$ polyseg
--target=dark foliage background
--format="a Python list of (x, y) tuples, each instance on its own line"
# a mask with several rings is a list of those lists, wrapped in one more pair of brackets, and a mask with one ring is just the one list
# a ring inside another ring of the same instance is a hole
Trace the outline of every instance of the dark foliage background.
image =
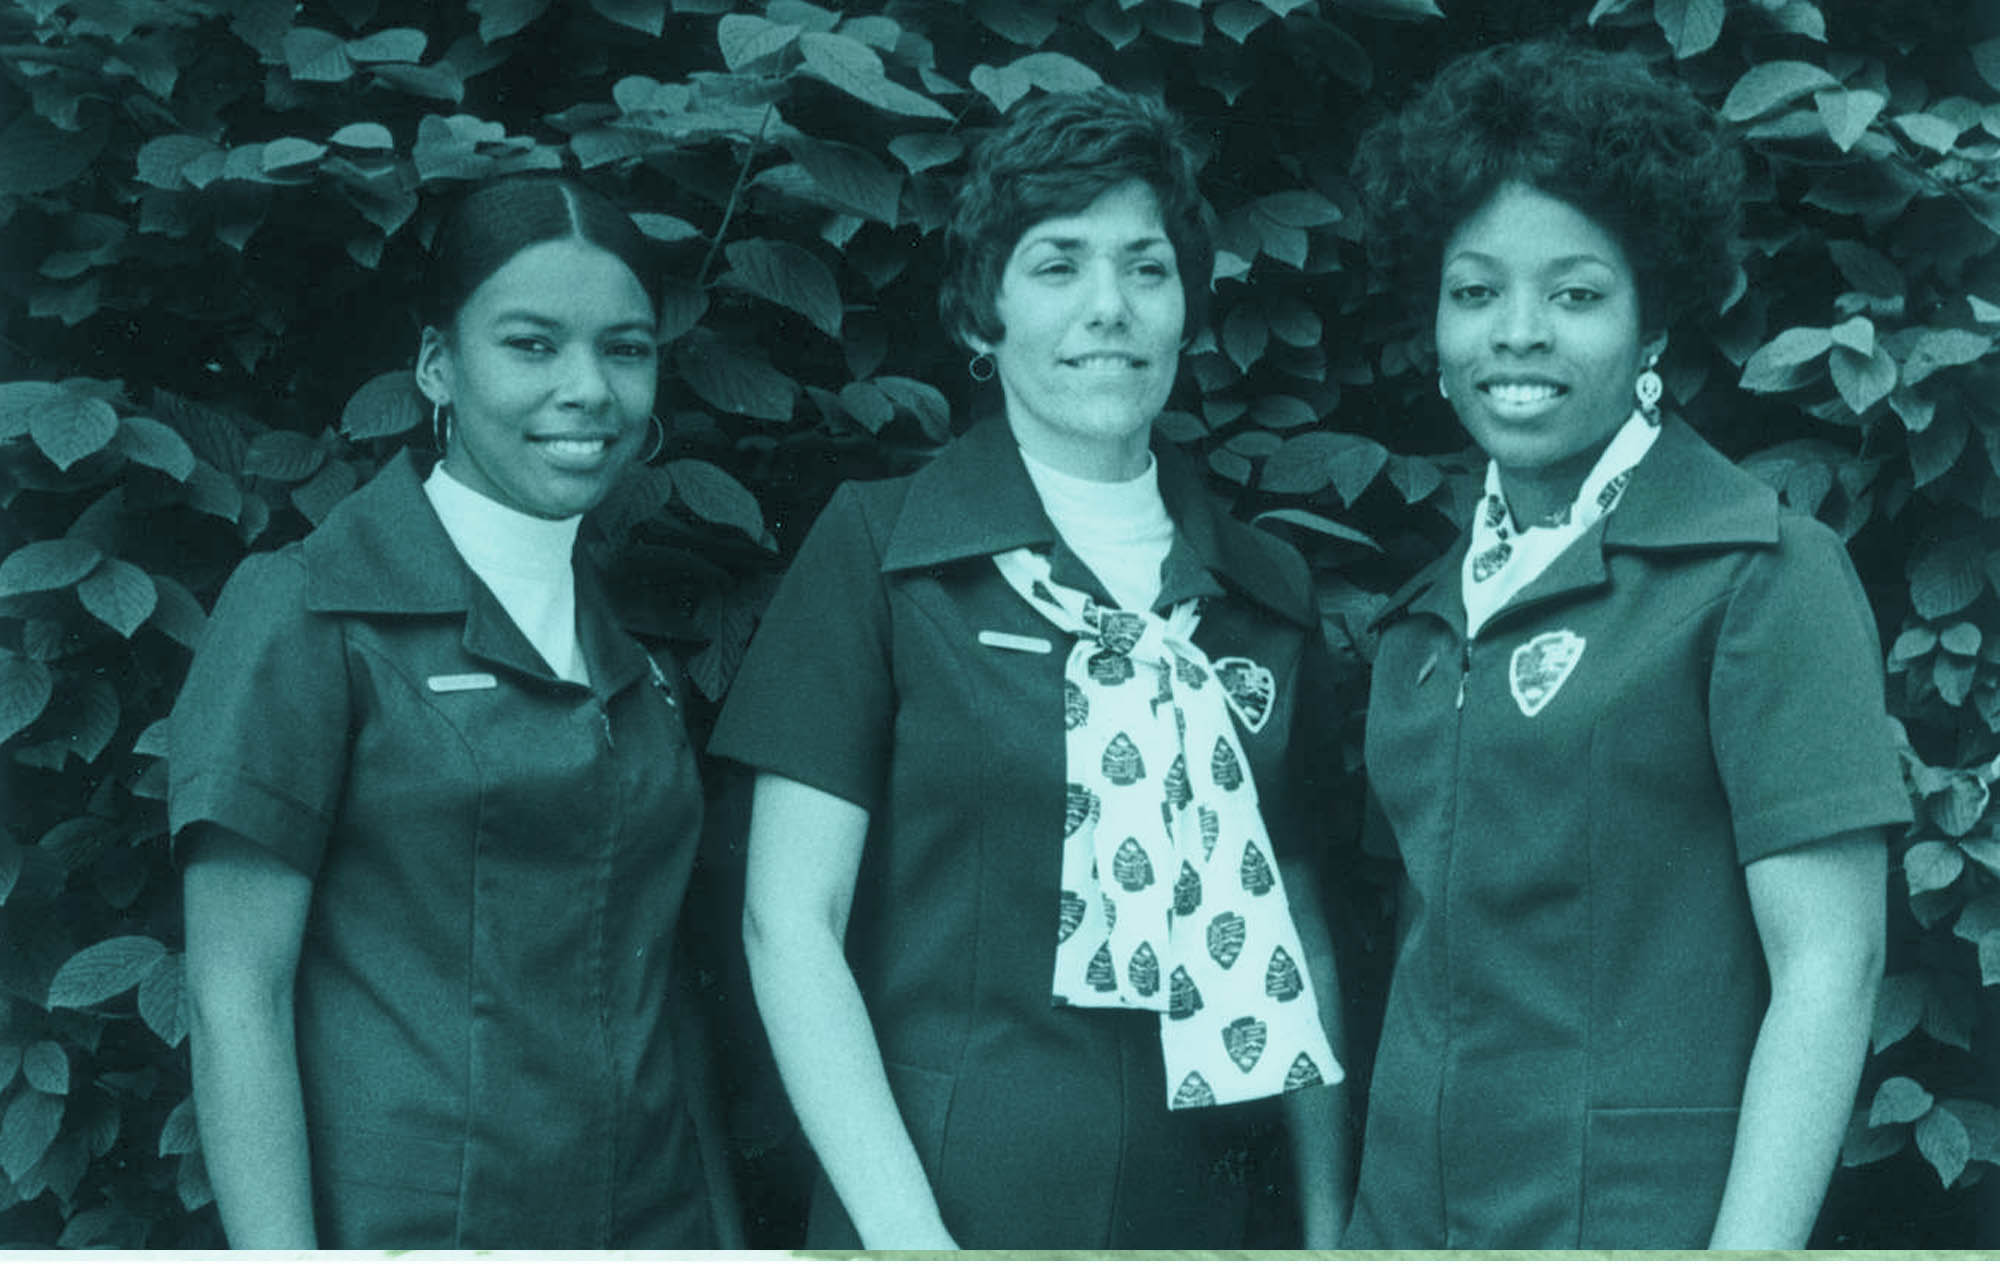
[[(1162, 433), (1199, 457), (1236, 511), (1297, 541), (1317, 570), (1326, 628), (1344, 666), (1351, 768), (1369, 648), (1359, 626), (1382, 596), (1448, 542), (1476, 479), (1402, 300), (1365, 270), (1344, 171), (1356, 131), (1455, 51), (1559, 28), (1666, 64), (1743, 132), (1754, 174), (1746, 275), (1725, 314), (1672, 336), (1669, 399), (1704, 434), (1845, 535), (1878, 611), (1919, 825), (1894, 843), (1892, 953), (1867, 1076), (1819, 1240), (1833, 1247), (1995, 1246), (2000, 1138), (2000, 810), (2000, 541), (2000, 8), (1969, 0), (1087, 0), (865, 0), (821, 6), (797, 0), (7, 0), (0, 4), (0, 952), (0, 1245), (195, 1248), (218, 1241), (187, 1090), (177, 882), (163, 832), (164, 717), (218, 587), (243, 554), (297, 538), (400, 447), (424, 442), (408, 288), (441, 202), (470, 179), (519, 168), (579, 170), (626, 202), (673, 258), (664, 385), (671, 451), (596, 516), (593, 534), (649, 628), (680, 647), (703, 696), (718, 698), (784, 561), (838, 480), (909, 470), (984, 406), (935, 318), (939, 230), (967, 146), (1021, 95), (1106, 81), (1159, 91), (1197, 125), (1222, 234), (1214, 329), (1194, 346)], [(733, 1121), (759, 1242), (794, 1239), (803, 1151), (769, 1088), (738, 1103)], [(700, 914), (718, 950), (710, 983), (744, 1023), (728, 879), (740, 799), (718, 774), (715, 863)], [(1358, 862), (1344, 902), (1357, 944), (1379, 949), (1381, 875)], [(1327, 803), (1331, 817), (1357, 816), (1358, 777)], [(731, 1057), (760, 1068), (754, 1039), (736, 1038)]]

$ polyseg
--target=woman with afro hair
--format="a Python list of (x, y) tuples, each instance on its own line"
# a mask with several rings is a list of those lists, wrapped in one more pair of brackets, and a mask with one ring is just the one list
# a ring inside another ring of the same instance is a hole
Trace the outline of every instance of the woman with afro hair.
[(1441, 393), (1488, 459), (1483, 492), (1457, 545), (1396, 595), (1382, 617), (1366, 735), (1366, 767), (1404, 865), (1395, 960), (1346, 1246), (1414, 1248), (1779, 1248), (1803, 1246), (1813, 1227), (1853, 1104), (1882, 964), (1886, 827), (1909, 819), (1883, 699), (1876, 627), (1839, 539), (1661, 412), (1657, 365), (1673, 323), (1718, 306), (1732, 287), (1742, 163), (1708, 111), (1635, 58), (1542, 40), (1462, 56), (1363, 138), (1356, 163), (1376, 262), (1433, 316)]

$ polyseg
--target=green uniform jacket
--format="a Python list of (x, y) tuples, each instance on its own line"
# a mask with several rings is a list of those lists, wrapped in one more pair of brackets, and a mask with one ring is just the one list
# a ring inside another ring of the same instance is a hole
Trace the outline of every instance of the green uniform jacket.
[(297, 1038), (320, 1237), (331, 1248), (713, 1246), (734, 1221), (711, 1213), (710, 1191), (687, 1104), (699, 1077), (681, 1031), (674, 932), (700, 829), (703, 800), (675, 694), (615, 620), (587, 563), (576, 561), (578, 635), (591, 686), (559, 681), (452, 547), (407, 455), (396, 458), (302, 542), (245, 560), (223, 592), (172, 719), (170, 826), (213, 823), (243, 835), (315, 879), (297, 979)]
[[(950, 1231), (965, 1248), (1235, 1247), (1245, 1239), (1244, 1147), (1255, 1124), (1276, 1119), (1275, 1103), (1168, 1113), (1157, 1014), (1051, 1005), (1065, 802), (1063, 667), (1073, 642), (1017, 596), (989, 556), (1023, 544), (1049, 551), (1056, 580), (1113, 601), (1053, 531), (1003, 421), (976, 427), (912, 477), (842, 487), (816, 523), (750, 647), (709, 749), (862, 805), (872, 816), (846, 945), (885, 1059), (889, 1082)], [(1302, 660), (1317, 630), (1302, 559), (1282, 542), (1227, 518), (1171, 448), (1158, 459), (1162, 493), (1177, 530), (1158, 603), (1208, 595), (1195, 641), (1212, 657), (1253, 657), (1276, 676), (1272, 716), (1258, 734), (1239, 728), (1279, 856), (1301, 852), (1290, 817), (1287, 751), (1299, 713)], [(815, 1246), (859, 1246), (850, 1222), (822, 1176), (813, 1203), (808, 1240)], [(986, 631), (1047, 642), (1041, 653), (980, 641)]]
[(1403, 591), (1386, 614), (1369, 707), (1366, 766), (1406, 867), (1398, 951), (1372, 1090), (1350, 1246), (1398, 1248), (1692, 1248), (1706, 1245), (1727, 1173), (1747, 1065), (1769, 992), (1741, 866), (1777, 852), (1910, 817), (1882, 695), (1881, 657), (1873, 619), (1837, 536), (1811, 519), (1780, 511), (1775, 494), (1678, 425), (1669, 425), (1635, 473), (1621, 505), (1497, 615), (1468, 649), (1459, 577), (1465, 541)]

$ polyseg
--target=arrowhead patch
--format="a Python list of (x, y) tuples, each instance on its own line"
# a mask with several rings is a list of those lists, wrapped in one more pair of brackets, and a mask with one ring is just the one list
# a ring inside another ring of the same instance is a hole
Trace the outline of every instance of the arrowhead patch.
[(1509, 673), (1510, 691), (1525, 717), (1534, 717), (1553, 699), (1573, 672), (1585, 649), (1587, 641), (1569, 629), (1539, 634), (1516, 649), (1512, 655)]
[(1212, 670), (1222, 685), (1226, 701), (1248, 731), (1254, 734), (1260, 732), (1267, 723), (1275, 702), (1275, 679), (1271, 670), (1246, 657), (1228, 657), (1214, 660)]

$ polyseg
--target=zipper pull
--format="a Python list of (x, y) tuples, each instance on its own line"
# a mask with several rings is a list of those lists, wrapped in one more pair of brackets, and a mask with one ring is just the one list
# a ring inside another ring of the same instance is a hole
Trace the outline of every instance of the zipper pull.
[(677, 708), (677, 704), (670, 682), (650, 653), (647, 657), (647, 663), (651, 673), (652, 682), (666, 700), (669, 706)]
[(1464, 706), (1469, 679), (1471, 662), (1471, 651), (1470, 644), (1468, 640), (1462, 649), (1461, 664), (1461, 674), (1456, 699), (1456, 708), (1462, 710)]
[(606, 706), (600, 700), (592, 699), (596, 705), (606, 749), (615, 750), (615, 741)]

